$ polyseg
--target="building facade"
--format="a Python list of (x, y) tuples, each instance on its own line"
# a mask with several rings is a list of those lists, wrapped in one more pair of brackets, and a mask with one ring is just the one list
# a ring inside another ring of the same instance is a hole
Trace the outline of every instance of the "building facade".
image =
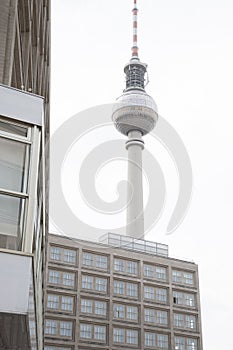
[[(49, 241), (47, 267), (46, 305), (45, 324), (45, 350), (98, 350), (137, 349), (144, 350), (155, 349), (184, 350), (202, 350), (200, 303), (198, 280), (198, 266), (193, 263), (168, 257), (167, 245), (158, 245), (156, 250), (156, 243), (140, 240), (134, 241), (134, 246), (128, 246), (127, 237), (110, 234), (108, 244), (96, 244), (55, 235), (49, 235)], [(119, 236), (123, 241), (119, 246)]]
[(43, 350), (43, 268), (45, 261), (46, 234), (48, 225), (48, 150), (46, 146), (49, 136), (49, 93), (50, 71), (50, 0), (1, 0), (0, 5), (0, 172), (0, 277), (1, 282), (0, 299), (0, 349), (13, 350)]

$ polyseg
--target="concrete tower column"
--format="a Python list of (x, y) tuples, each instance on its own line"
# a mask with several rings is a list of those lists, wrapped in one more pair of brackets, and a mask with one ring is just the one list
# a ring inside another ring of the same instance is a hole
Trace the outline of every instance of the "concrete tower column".
[(130, 131), (128, 135), (128, 140), (126, 143), (126, 148), (128, 151), (128, 181), (130, 186), (127, 195), (127, 230), (126, 234), (133, 237), (138, 238), (143, 238), (144, 234), (143, 196), (142, 171), (142, 151), (144, 148), (144, 143), (142, 139), (142, 133), (136, 130), (134, 131)]
[(127, 196), (127, 225), (126, 234), (134, 238), (144, 238), (143, 188), (142, 177), (142, 151), (144, 147), (144, 143), (141, 137), (152, 131), (155, 126), (158, 119), (158, 113), (156, 104), (151, 96), (148, 95), (145, 90), (145, 74), (147, 71), (147, 65), (139, 60), (138, 54), (137, 37), (137, 0), (134, 0), (133, 17), (133, 39), (132, 56), (128, 64), (125, 65), (124, 70), (126, 77), (126, 87), (122, 94), (117, 100), (113, 107), (112, 118), (116, 128), (119, 132), (128, 137), (126, 144), (126, 148), (128, 151), (128, 180), (130, 187)]

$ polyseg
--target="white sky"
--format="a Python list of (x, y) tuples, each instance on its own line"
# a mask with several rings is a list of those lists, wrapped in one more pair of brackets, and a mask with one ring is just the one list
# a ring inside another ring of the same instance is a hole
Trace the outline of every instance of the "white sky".
[[(148, 63), (150, 82), (146, 91), (155, 98), (160, 113), (174, 127), (184, 141), (192, 162), (194, 181), (193, 197), (189, 211), (184, 221), (172, 236), (164, 236), (164, 230), (177, 194), (177, 183), (176, 174), (167, 156), (148, 139), (147, 146), (155, 156), (158, 148), (158, 162), (160, 158), (167, 177), (168, 202), (164, 217), (151, 234), (154, 240), (169, 244), (171, 256), (188, 257), (198, 263), (200, 272), (200, 279), (204, 350), (233, 350), (232, 325), (233, 306), (232, 239), (232, 227), (233, 169), (232, 160), (233, 140), (232, 136), (233, 116), (233, 4), (232, 0), (197, 0), (193, 1), (181, 0), (139, 0), (139, 44), (141, 61)], [(124, 78), (123, 67), (130, 58), (131, 36), (131, 16), (132, 0), (52, 0), (52, 104), (51, 131), (53, 132), (67, 119), (78, 112), (89, 107), (114, 101), (121, 93), (124, 87)], [(112, 128), (107, 137), (122, 137)], [(85, 141), (81, 152), (85, 152)], [(79, 157), (78, 153), (73, 152), (73, 156)]]

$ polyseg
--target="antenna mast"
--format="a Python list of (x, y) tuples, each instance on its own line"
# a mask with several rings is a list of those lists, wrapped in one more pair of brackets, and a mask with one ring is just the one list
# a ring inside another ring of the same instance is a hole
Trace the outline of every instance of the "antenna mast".
[(133, 39), (132, 54), (132, 58), (137, 58), (138, 60), (138, 49), (137, 34), (138, 22), (138, 15), (137, 0), (134, 0), (134, 7), (132, 11), (133, 13)]

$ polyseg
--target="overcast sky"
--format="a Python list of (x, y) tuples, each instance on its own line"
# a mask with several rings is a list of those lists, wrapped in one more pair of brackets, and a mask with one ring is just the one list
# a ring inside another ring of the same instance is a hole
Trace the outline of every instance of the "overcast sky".
[[(146, 91), (155, 99), (160, 113), (176, 130), (183, 140), (191, 159), (194, 179), (193, 197), (188, 213), (183, 222), (171, 236), (165, 235), (165, 228), (174, 205), (178, 190), (178, 179), (171, 160), (164, 150), (148, 138), (146, 145), (162, 165), (167, 183), (167, 202), (164, 215), (147, 238), (169, 244), (170, 256), (185, 257), (193, 260), (199, 265), (202, 311), (204, 350), (233, 350), (232, 325), (233, 303), (232, 223), (233, 173), (232, 153), (233, 147), (232, 127), (233, 123), (233, 0), (139, 0), (139, 44), (141, 61), (147, 62), (150, 81)], [(92, 106), (113, 102), (121, 93), (124, 87), (124, 77), (123, 68), (129, 59), (132, 33), (131, 24), (131, 11), (133, 0), (52, 0), (52, 100), (51, 129), (52, 133), (74, 114)], [(88, 152), (91, 142), (86, 136), (80, 146), (73, 150), (64, 173), (78, 170), (72, 164)], [(120, 179), (112, 177), (108, 184), (108, 171), (122, 175), (126, 166), (113, 164), (112, 169), (103, 173), (99, 180), (101, 194), (101, 180), (105, 186), (117, 186), (111, 182)], [(108, 138), (121, 137), (111, 126), (106, 133), (94, 135), (96, 142), (104, 135)], [(72, 203), (72, 181), (64, 181), (64, 191), (67, 191), (67, 200)], [(79, 201), (80, 208), (86, 204)], [(93, 219), (99, 224), (96, 214)], [(79, 198), (79, 193), (73, 195)]]

